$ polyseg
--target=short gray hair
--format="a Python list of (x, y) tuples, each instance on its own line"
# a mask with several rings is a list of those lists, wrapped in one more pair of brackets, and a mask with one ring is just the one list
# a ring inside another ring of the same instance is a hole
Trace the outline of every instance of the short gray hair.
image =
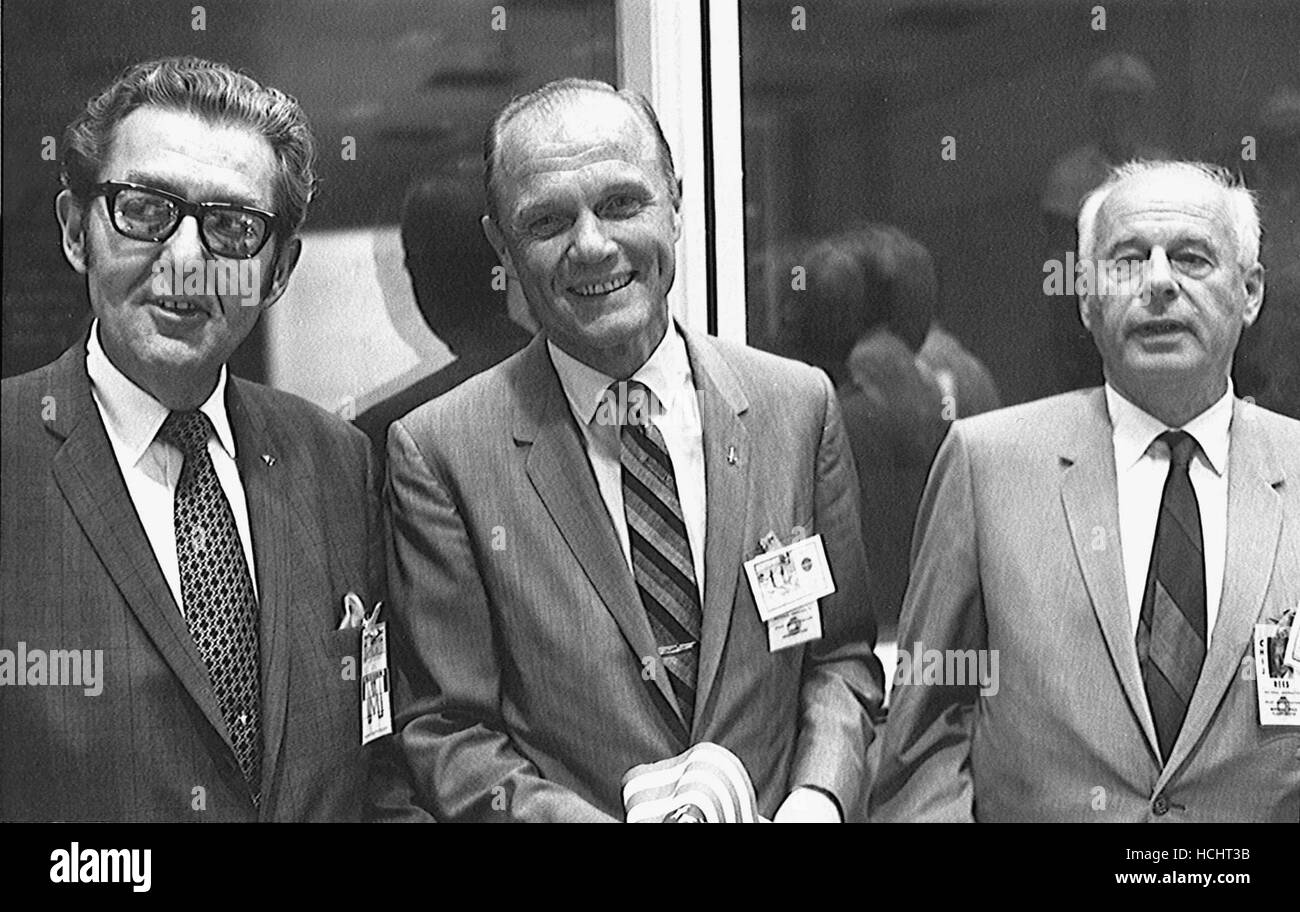
[(545, 111), (555, 110), (561, 103), (577, 98), (583, 93), (610, 94), (621, 99), (640, 116), (650, 129), (656, 141), (658, 161), (674, 210), (680, 207), (680, 185), (677, 178), (671, 150), (652, 106), (642, 93), (629, 89), (618, 90), (603, 81), (570, 77), (553, 81), (525, 94), (515, 97), (498, 112), (487, 129), (484, 140), (483, 171), (487, 213), (494, 222), (499, 222), (498, 198), (495, 185), (495, 174), (501, 136), (508, 125), (519, 116), (536, 108)]
[(1084, 199), (1078, 217), (1078, 259), (1080, 263), (1093, 260), (1096, 254), (1096, 221), (1102, 205), (1119, 184), (1131, 178), (1166, 172), (1209, 183), (1220, 188), (1226, 193), (1237, 250), (1238, 265), (1246, 269), (1257, 262), (1260, 248), (1261, 228), (1255, 197), (1236, 174), (1221, 166), (1195, 161), (1135, 160), (1113, 168), (1104, 182)]

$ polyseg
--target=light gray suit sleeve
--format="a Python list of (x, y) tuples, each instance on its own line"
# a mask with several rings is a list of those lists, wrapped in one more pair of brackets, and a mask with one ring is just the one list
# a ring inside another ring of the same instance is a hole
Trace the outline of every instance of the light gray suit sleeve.
[(883, 739), (881, 763), (869, 801), (869, 819), (884, 821), (970, 821), (974, 820), (973, 787), (969, 764), (972, 728), (979, 685), (922, 684), (919, 672), (913, 675), (903, 652), (984, 649), (988, 646), (979, 570), (978, 531), (971, 455), (962, 422), (956, 422), (936, 457), (920, 508), (915, 531), (910, 580), (900, 619), (899, 641), (900, 663), (891, 695), (891, 705)]
[(393, 424), (388, 437), (389, 588), (401, 673), (396, 680), (395, 721), (399, 739), (422, 802), (441, 820), (588, 822), (618, 822), (568, 789), (541, 777), (537, 768), (516, 750), (499, 713), (501, 672), (495, 647), (490, 605), (469, 535), (440, 466), (431, 464), (406, 428), (399, 422)]
[(883, 699), (883, 672), (874, 652), (874, 616), (869, 601), (864, 548), (862, 544), (857, 476), (834, 390), (825, 374), (821, 374), (824, 414), (821, 438), (817, 454), (814, 525), (823, 538), (837, 591), (821, 601), (824, 636), (807, 650), (802, 680), (800, 729), (789, 784), (791, 789), (810, 785), (834, 795), (846, 820), (858, 815), (867, 776), (866, 752), (872, 742)]

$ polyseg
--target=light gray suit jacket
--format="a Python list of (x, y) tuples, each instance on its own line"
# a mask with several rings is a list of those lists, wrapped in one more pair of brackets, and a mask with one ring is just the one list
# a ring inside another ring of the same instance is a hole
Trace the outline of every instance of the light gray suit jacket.
[[(656, 643), (542, 336), (517, 355), (394, 423), (389, 435), (390, 592), (396, 642), (405, 645), (395, 721), (422, 801), (437, 817), (454, 820), (622, 820), (621, 777), (632, 766), (677, 755), (691, 743), (713, 741), (737, 753), (754, 781), (761, 813), (771, 816), (790, 787), (809, 784), (830, 791), (850, 817), (860, 811), (867, 749), (882, 696), (883, 674), (874, 654), (854, 469), (831, 385), (821, 372), (761, 352), (686, 333), (688, 353), (699, 392), (706, 466), (707, 515), (704, 617), (696, 712), (688, 733), (665, 675), (645, 674)], [(824, 635), (821, 641), (772, 653), (741, 567), (769, 530), (787, 542), (795, 526), (823, 535), (837, 592), (821, 601)]]
[(870, 803), (873, 820), (1296, 821), (1300, 813), (1300, 729), (1260, 726), (1252, 670), (1252, 626), (1275, 619), (1300, 602), (1300, 422), (1236, 401), (1231, 427), (1226, 568), (1221, 605), (1201, 675), (1172, 756), (1162, 767), (1138, 663), (1122, 564), (1111, 428), (1102, 389), (1079, 391), (954, 423), (934, 466), (918, 518), (911, 578), (901, 622), (899, 649), (997, 650), (999, 675), (997, 693), (981, 697), (975, 686), (896, 684), (879, 769)]

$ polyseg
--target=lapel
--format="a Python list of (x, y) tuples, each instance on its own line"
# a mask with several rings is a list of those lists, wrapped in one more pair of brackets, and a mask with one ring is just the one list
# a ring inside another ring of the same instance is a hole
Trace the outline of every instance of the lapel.
[(231, 744), (205, 666), (159, 565), (131, 500), (92, 394), (85, 364), (85, 341), (66, 352), (50, 371), (47, 394), (56, 407), (55, 417), (47, 425), (49, 432), (63, 441), (53, 460), (53, 476), (70, 509), (110, 577), (165, 662), (227, 745)]
[(1185, 760), (1209, 724), (1235, 674), (1239, 673), (1243, 655), (1250, 657), (1249, 648), (1255, 622), (1261, 610), (1278, 551), (1283, 521), (1283, 509), (1277, 488), (1285, 482), (1285, 475), (1260, 424), (1239, 398), (1233, 403), (1228, 474), (1227, 550), (1220, 604), (1205, 661), (1184, 722), (1158, 787), (1162, 787)]
[(734, 373), (707, 337), (683, 330), (698, 399), (703, 437), (706, 495), (705, 588), (703, 608), (703, 625), (694, 728), (699, 731), (710, 693), (717, 676), (732, 617), (745, 542), (749, 540), (748, 487), (750, 460), (746, 427), (741, 417), (748, 409), (748, 401)]
[(301, 569), (311, 555), (295, 554), (293, 544), (297, 539), (292, 521), (296, 482), (293, 449), (277, 440), (271, 429), (275, 426), (246, 383), (231, 376), (226, 385), (226, 402), (236, 448), (236, 459), (247, 505), (257, 579), (260, 668), (262, 697), (263, 755), (261, 817), (268, 820), (275, 810), (272, 789), (285, 729), (290, 677), (289, 620), (295, 591), (295, 568)]
[(1120, 545), (1117, 484), (1112, 434), (1103, 387), (1088, 391), (1083, 412), (1072, 434), (1066, 437), (1059, 451), (1064, 470), (1061, 482), (1061, 494), (1077, 560), (1099, 625), (1117, 675), (1130, 706), (1139, 721), (1153, 757), (1158, 757), (1158, 744), (1137, 658)]
[[(568, 547), (618, 625), (640, 669), (644, 658), (658, 655), (656, 642), (613, 526), (591, 470), (583, 441), (546, 348), (545, 334), (539, 333), (524, 351), (514, 381), (516, 409), (513, 434), (517, 443), (527, 447), (525, 472)], [(680, 711), (665, 675), (653, 675), (648, 683), (658, 699), (658, 708), (675, 721), (675, 736), (685, 739)]]

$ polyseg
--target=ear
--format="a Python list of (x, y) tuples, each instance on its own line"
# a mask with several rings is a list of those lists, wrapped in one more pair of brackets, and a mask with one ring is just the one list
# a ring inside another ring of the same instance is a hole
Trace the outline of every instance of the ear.
[(56, 215), (60, 224), (62, 246), (65, 257), (76, 272), (84, 275), (86, 271), (85, 221), (86, 211), (73, 193), (65, 188), (56, 196), (55, 205)]
[(483, 215), (480, 222), (485, 236), (495, 252), (508, 277), (517, 281), (517, 273), (514, 267), (504, 234), (490, 216)]
[(1092, 308), (1091, 304), (1094, 299), (1094, 294), (1090, 291), (1086, 291), (1078, 294), (1078, 299), (1079, 315), (1083, 326), (1091, 332)]
[(1245, 305), (1243, 311), (1243, 327), (1250, 327), (1257, 319), (1262, 306), (1264, 294), (1264, 267), (1257, 262), (1245, 271), (1244, 284), (1246, 295)]
[(673, 210), (674, 242), (680, 239), (682, 225), (681, 212), (681, 205), (683, 189), (683, 180), (679, 177), (675, 177), (676, 189), (676, 195)]
[(294, 234), (279, 250), (273, 262), (273, 272), (269, 289), (263, 297), (261, 305), (264, 309), (270, 307), (280, 298), (287, 287), (289, 279), (299, 260), (302, 248), (301, 238)]

